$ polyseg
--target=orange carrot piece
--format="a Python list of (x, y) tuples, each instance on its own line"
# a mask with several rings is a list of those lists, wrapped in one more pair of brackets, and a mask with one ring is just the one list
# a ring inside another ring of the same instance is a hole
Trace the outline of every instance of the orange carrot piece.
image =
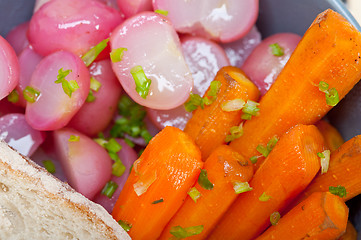
[(337, 129), (329, 123), (323, 120), (321, 120), (314, 125), (319, 129), (325, 140), (325, 143), (329, 150), (332, 152), (336, 150), (344, 143), (344, 139), (343, 138)]
[[(207, 158), (216, 147), (225, 143), (225, 139), (228, 134), (230, 134), (230, 127), (237, 126), (243, 121), (241, 118), (242, 110), (233, 111), (229, 112), (222, 110), (222, 105), (232, 100), (237, 99), (257, 101), (259, 97), (259, 90), (245, 75), (239, 68), (228, 66), (230, 67), (224, 67), (219, 70), (214, 80), (221, 82), (221, 87), (214, 102), (210, 105), (204, 107), (204, 109), (199, 108), (193, 112), (192, 118), (188, 122), (184, 130), (188, 134), (193, 138), (198, 146), (199, 146), (202, 153), (202, 159), (206, 160)], [(210, 89), (208, 89), (205, 95), (206, 96)]]
[(238, 197), (225, 214), (209, 237), (209, 239), (240, 239), (245, 240), (255, 238), (270, 225), (270, 214), (277, 211), (282, 211), (288, 202), (298, 195), (311, 181), (317, 173), (320, 167), (320, 160), (316, 154), (324, 149), (324, 141), (322, 135), (315, 126), (298, 125), (283, 135), (269, 155), (250, 181), (250, 186), (254, 189), (238, 196)]
[(139, 159), (135, 162), (130, 175), (117, 201), (112, 213), (113, 217), (118, 221), (120, 220), (131, 226), (129, 234), (133, 239), (156, 239), (161, 233), (163, 229), (182, 204), (187, 195), (187, 191), (191, 188), (198, 176), (203, 165), (200, 152), (198, 148), (194, 143), (192, 139), (179, 129), (172, 127), (166, 127), (152, 139)]
[(204, 168), (207, 172), (208, 178), (213, 184), (214, 186), (212, 190), (207, 190), (200, 186), (197, 182), (195, 187), (201, 195), (195, 202), (192, 198), (188, 196), (185, 202), (163, 231), (162, 236), (158, 239), (169, 239), (171, 236), (170, 231), (172, 227), (181, 226), (182, 228), (203, 225), (203, 230), (200, 234), (189, 237), (186, 239), (205, 239), (221, 217), (236, 198), (237, 194), (233, 188), (233, 184), (237, 182), (241, 183), (249, 181), (253, 175), (253, 166), (251, 162), (232, 149), (232, 148), (226, 145), (221, 145), (214, 151), (212, 153), (204, 164)]
[(340, 240), (357, 240), (357, 232), (355, 228), (354, 227), (351, 222), (348, 221), (346, 229), (346, 232), (339, 238), (337, 239)]
[(297, 199), (297, 203), (301, 202), (301, 201), (314, 192), (325, 191), (329, 191), (330, 186), (336, 187), (340, 185), (346, 188), (347, 194), (342, 199), (346, 201), (356, 196), (361, 193), (361, 181), (360, 177), (361, 161), (361, 134), (351, 139), (345, 143), (337, 150), (331, 153), (329, 167), (328, 171), (326, 173), (322, 174), (319, 173), (311, 183), (305, 190)]
[[(282, 71), (270, 89), (263, 97), (260, 101), (260, 115), (244, 123), (244, 135), (229, 144), (233, 147), (240, 153), (246, 157), (252, 157), (260, 154), (256, 151), (256, 147), (260, 144), (265, 145), (275, 135), (280, 136), (291, 127), (297, 124), (314, 124), (324, 116), (332, 107), (326, 104), (326, 100), (325, 93), (319, 90), (319, 83), (322, 81), (328, 83), (330, 88), (335, 88), (338, 92), (340, 101), (361, 78), (361, 57), (359, 54), (361, 51), (361, 33), (349, 23), (339, 14), (331, 10), (326, 10), (317, 17), (305, 34)], [(264, 158), (259, 158), (255, 168), (259, 167)]]
[(255, 240), (281, 239), (294, 240), (305, 239), (326, 240), (335, 239), (344, 233), (347, 223), (348, 213), (348, 209), (344, 202), (338, 197), (326, 192), (317, 192), (308, 197), (307, 199), (294, 208), (278, 221), (277, 225), (271, 227)]

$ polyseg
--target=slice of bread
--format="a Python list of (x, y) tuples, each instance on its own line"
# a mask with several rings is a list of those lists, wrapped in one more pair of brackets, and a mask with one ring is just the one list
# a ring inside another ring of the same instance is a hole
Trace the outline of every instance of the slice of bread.
[(62, 182), (54, 177), (44, 169), (25, 157), (24, 157), (11, 148), (4, 142), (0, 141), (0, 240), (19, 239), (35, 239), (39, 240), (46, 239), (58, 240), (73, 239), (84, 239), (88, 240), (93, 239), (131, 239), (128, 235), (122, 228), (103, 207), (94, 203), (75, 191), (67, 184)]

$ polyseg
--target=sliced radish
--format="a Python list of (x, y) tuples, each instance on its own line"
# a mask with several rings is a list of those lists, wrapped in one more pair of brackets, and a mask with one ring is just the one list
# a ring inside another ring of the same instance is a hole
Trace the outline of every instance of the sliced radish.
[(114, 9), (96, 0), (52, 0), (42, 6), (33, 16), (30, 22), (28, 34), (29, 42), (39, 54), (44, 56), (59, 50), (67, 50), (79, 55), (86, 53), (92, 46), (94, 46), (104, 39), (109, 37), (109, 33), (119, 24), (123, 21), (121, 14)]
[(122, 91), (120, 84), (113, 72), (111, 67), (110, 60), (105, 60), (93, 63), (90, 67), (90, 74), (94, 77), (95, 81), (98, 81), (101, 85), (98, 91), (91, 90), (94, 97), (95, 97), (94, 101), (90, 102), (85, 102), (77, 114), (73, 117), (68, 126), (69, 126), (90, 136), (93, 136), (102, 131), (107, 127), (113, 118), (115, 112), (117, 108), (117, 104)]
[[(70, 185), (76, 190), (88, 198), (91, 199), (100, 191), (111, 178), (112, 161), (105, 149), (91, 139), (87, 136), (81, 133), (71, 129), (62, 129), (53, 132), (53, 134), (55, 147), (65, 172), (66, 177)], [(71, 136), (78, 138), (76, 141), (70, 141)]]
[[(64, 51), (60, 51), (43, 58), (36, 68), (32, 76), (30, 84), (32, 88), (40, 93), (40, 95), (34, 103), (28, 102), (26, 109), (26, 118), (29, 124), (34, 128), (40, 130), (53, 130), (61, 128), (65, 126), (82, 106), (88, 96), (90, 87), (90, 77), (89, 72), (81, 59), (72, 53)], [(57, 81), (58, 73), (61, 68), (65, 71), (72, 70), (65, 78), (66, 81), (71, 81), (75, 80), (80, 88), (72, 92), (71, 97), (65, 93), (61, 83), (54, 83)]]
[(134, 162), (138, 157), (138, 156), (135, 150), (128, 145), (124, 140), (116, 139), (118, 143), (122, 146), (122, 148), (118, 153), (118, 155), (124, 165), (126, 169), (122, 176), (120, 177), (112, 176), (111, 181), (117, 183), (118, 187), (111, 198), (109, 198), (106, 196), (99, 193), (95, 196), (94, 201), (95, 202), (103, 206), (108, 212), (112, 211), (114, 206), (127, 179), (129, 175), (130, 171), (131, 168)]
[(221, 45), (224, 49), (229, 59), (232, 66), (241, 67), (246, 59), (251, 53), (256, 46), (262, 41), (261, 35), (256, 26), (254, 26), (248, 34), (242, 38), (233, 42), (227, 43), (225, 43)]
[(183, 33), (188, 33), (204, 37), (223, 42), (230, 42), (241, 38), (247, 34), (255, 23), (258, 15), (258, 0), (230, 0), (226, 1), (220, 0), (183, 0), (179, 1), (167, 0), (153, 0), (153, 5), (154, 9), (160, 9), (168, 11), (168, 16), (174, 25), (177, 31)]
[[(244, 63), (242, 67), (243, 70), (258, 87), (262, 95), (269, 89), (276, 78), (287, 62), (291, 55), (293, 51), (296, 47), (301, 38), (299, 35), (292, 33), (280, 33), (271, 36), (263, 40), (254, 50), (249, 56)], [(283, 49), (283, 56), (276, 56), (272, 53), (272, 49), (270, 45), (277, 44)]]
[(124, 13), (125, 17), (128, 18), (134, 15), (143, 11), (149, 11), (153, 10), (152, 1), (153, 0), (117, 0), (118, 6), (122, 13)]
[(7, 34), (6, 39), (13, 48), (18, 56), (29, 44), (26, 33), (27, 33), (29, 25), (29, 22), (25, 22), (21, 24), (20, 24), (13, 29)]
[(0, 118), (0, 140), (4, 140), (6, 142), (12, 147), (25, 156), (30, 157), (37, 149), (43, 142), (45, 138), (45, 133), (35, 130), (26, 122), (24, 114), (16, 113), (8, 114)]
[[(179, 39), (169, 20), (159, 14), (151, 12), (144, 12), (128, 19), (113, 31), (110, 41), (112, 50), (123, 48), (127, 48), (121, 61), (113, 62), (113, 69), (122, 85), (124, 89), (133, 100), (142, 105), (156, 109), (169, 109), (174, 108), (184, 103), (188, 97), (191, 90), (193, 81), (192, 76), (187, 66), (183, 56)], [(136, 89), (135, 81), (131, 74), (131, 69), (139, 65), (144, 70), (145, 76), (151, 80), (149, 93), (144, 95), (145, 99), (140, 96)]]

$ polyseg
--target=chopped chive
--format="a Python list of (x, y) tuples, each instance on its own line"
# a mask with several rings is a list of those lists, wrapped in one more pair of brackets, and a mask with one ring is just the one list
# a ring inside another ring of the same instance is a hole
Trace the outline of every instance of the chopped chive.
[(330, 155), (330, 150), (326, 150), (322, 152), (317, 154), (320, 158), (321, 168), (321, 174), (327, 173), (329, 167)]
[(326, 96), (326, 101), (327, 105), (332, 106), (336, 106), (339, 102), (339, 98), (338, 91), (334, 88), (329, 89), (325, 94)]
[(126, 138), (124, 140), (126, 144), (132, 148), (136, 147), (135, 146), (135, 145), (130, 139)]
[(71, 72), (73, 71), (69, 69), (64, 71), (63, 68), (61, 68), (58, 70), (57, 81), (56, 79), (55, 83), (61, 83), (65, 80), (65, 76), (66, 78), (70, 73)]
[(124, 165), (120, 160), (120, 159), (116, 161), (112, 164), (112, 175), (119, 177), (122, 176), (126, 169)]
[(273, 43), (275, 44), (270, 44), (269, 46), (273, 55), (279, 57), (284, 55), (284, 49), (277, 43)]
[(104, 147), (107, 142), (108, 141), (102, 138), (94, 138), (96, 139), (92, 139), (101, 146)]
[(256, 149), (257, 151), (265, 157), (267, 157), (269, 153), (268, 149), (262, 145), (261, 144), (257, 146)]
[(223, 109), (221, 110), (228, 112), (241, 110), (244, 106), (245, 105), (245, 101), (241, 99), (234, 99), (222, 104), (221, 108)]
[(326, 92), (329, 88), (329, 84), (323, 81), (320, 81), (319, 84), (319, 90), (322, 92)]
[(320, 158), (325, 158), (325, 155), (323, 153), (319, 152), (318, 151), (317, 156)]
[(267, 195), (264, 191), (261, 196), (259, 198), (260, 201), (265, 202), (271, 199), (271, 196)]
[(338, 185), (337, 187), (329, 186), (329, 192), (342, 198), (346, 196), (347, 195), (346, 188), (344, 186)]
[(156, 204), (164, 202), (164, 199), (162, 198), (158, 200), (152, 202), (152, 204)]
[(109, 152), (115, 153), (119, 152), (122, 148), (122, 147), (114, 138), (110, 138), (108, 142), (104, 144), (105, 149)]
[(43, 163), (44, 167), (49, 173), (54, 174), (56, 172), (56, 168), (54, 164), (51, 160), (44, 160)]
[(184, 228), (180, 226), (175, 226), (170, 229), (170, 233), (175, 237), (178, 239), (182, 239), (202, 233), (203, 229), (204, 229), (203, 225), (198, 225), (200, 226), (193, 226)]
[(23, 95), (25, 100), (31, 103), (33, 103), (37, 101), (40, 95), (40, 92), (29, 86), (27, 86), (23, 91)]
[(254, 156), (250, 158), (250, 160), (253, 164), (257, 163), (257, 161), (259, 157), (260, 156)]
[(202, 98), (197, 94), (190, 93), (190, 95), (189, 100), (185, 103), (184, 107), (185, 106), (186, 111), (191, 112), (195, 110), (200, 106), (203, 108), (202, 104), (203, 102)]
[(277, 136), (273, 136), (269, 141), (267, 144), (267, 149), (270, 153), (271, 152), (273, 148), (274, 148), (277, 143), (279, 139), (278, 140)]
[(190, 93), (190, 96), (187, 102), (184, 104), (186, 111), (191, 112), (195, 110), (199, 107), (204, 108), (204, 105), (209, 105), (213, 103), (216, 99), (221, 86), (221, 82), (219, 81), (212, 81), (210, 85), (209, 91), (207, 92), (207, 96), (204, 96), (203, 98), (197, 94)]
[(90, 66), (100, 53), (106, 48), (109, 41), (109, 38), (103, 40), (95, 46), (91, 48), (88, 52), (83, 55), (82, 58), (83, 61), (87, 67)]
[(168, 11), (160, 9), (158, 9), (154, 11), (157, 13), (165, 16), (169, 15), (168, 14)]
[(245, 113), (249, 114), (253, 116), (256, 116), (260, 109), (258, 107), (260, 104), (256, 102), (249, 100), (247, 100), (247, 101), (242, 109), (243, 113)]
[(135, 82), (136, 88), (137, 93), (145, 100), (148, 95), (151, 83), (151, 80), (147, 78), (144, 71), (142, 67), (138, 65), (138, 66), (133, 67), (130, 71), (131, 75), (132, 75)]
[(16, 103), (19, 101), (19, 94), (17, 90), (15, 88), (7, 97), (7, 99), (9, 102)]
[(242, 136), (243, 134), (243, 122), (238, 126), (234, 126), (230, 128), (230, 134), (226, 136), (225, 141), (227, 143), (232, 141)]
[(98, 92), (98, 91), (102, 85), (96, 78), (92, 76), (90, 79), (90, 89), (96, 92)]
[(208, 178), (208, 175), (206, 170), (202, 169), (201, 168), (200, 176), (199, 174), (198, 182), (200, 185), (202, 187), (207, 190), (212, 190), (214, 186), (213, 183), (212, 184)]
[(78, 142), (80, 140), (80, 136), (72, 135), (70, 135), (70, 137), (68, 141), (71, 142)]
[(196, 187), (192, 187), (194, 188), (191, 188), (189, 192), (188, 193), (188, 194), (196, 204), (197, 200), (197, 199), (201, 197), (201, 193), (198, 191)]
[(132, 227), (132, 225), (124, 221), (120, 220), (119, 219), (118, 224), (127, 232), (129, 232)]
[(58, 71), (57, 80), (56, 79), (55, 83), (61, 83), (62, 85), (63, 90), (70, 98), (72, 95), (72, 93), (78, 89), (79, 89), (79, 87), (78, 83), (74, 80), (72, 80), (68, 81), (64, 78), (67, 77), (72, 70), (65, 70), (64, 72), (63, 68), (60, 68)]
[(236, 194), (238, 194), (246, 192), (253, 190), (252, 186), (251, 188), (248, 182), (235, 182), (233, 183), (233, 187), (234, 189)]
[(101, 194), (107, 196), (108, 198), (112, 198), (112, 197), (114, 193), (117, 189), (118, 188), (118, 184), (112, 181), (108, 181), (104, 187), (101, 192)]
[(123, 55), (124, 55), (124, 51), (126, 51), (129, 49), (125, 48), (119, 48), (117, 49), (113, 49), (110, 54), (111, 61), (113, 62), (113, 63), (122, 61)]
[(273, 226), (277, 225), (281, 217), (280, 213), (278, 212), (273, 212), (270, 216), (270, 221)]
[(243, 113), (241, 117), (241, 119), (246, 120), (251, 120), (252, 116), (251, 114)]
[(86, 99), (86, 102), (94, 102), (96, 98), (94, 95), (92, 90), (89, 90), (89, 93)]
[(219, 91), (221, 86), (221, 82), (219, 81), (214, 80), (214, 82), (213, 80), (210, 84), (210, 89), (207, 94), (208, 96), (212, 97), (216, 97)]

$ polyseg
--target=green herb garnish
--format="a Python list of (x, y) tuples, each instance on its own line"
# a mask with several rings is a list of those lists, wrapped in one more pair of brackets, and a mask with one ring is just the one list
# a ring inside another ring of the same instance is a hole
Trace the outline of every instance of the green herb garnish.
[(253, 190), (252, 186), (251, 188), (248, 182), (235, 182), (233, 183), (233, 187), (234, 189), (236, 194), (238, 194), (246, 192)]
[(329, 188), (329, 192), (342, 198), (346, 196), (347, 195), (346, 188), (343, 186), (339, 185), (336, 187), (330, 186)]
[(118, 188), (118, 184), (112, 181), (108, 181), (104, 187), (101, 192), (101, 194), (107, 196), (108, 198), (112, 198), (112, 197), (114, 193), (117, 189)]
[(281, 217), (280, 213), (278, 212), (273, 212), (270, 216), (270, 221), (273, 226), (277, 225)]
[(90, 66), (100, 53), (106, 48), (109, 41), (109, 38), (103, 40), (95, 46), (91, 48), (88, 52), (83, 55), (82, 58), (83, 61), (87, 67)]
[(256, 102), (249, 100), (248, 100), (242, 109), (243, 115), (240, 117), (245, 120), (249, 120), (253, 117), (251, 116), (257, 116), (259, 113), (260, 109), (258, 107), (260, 104)]
[(19, 101), (19, 94), (17, 90), (15, 88), (7, 97), (7, 99), (9, 102), (16, 103)]
[(272, 54), (275, 56), (279, 57), (284, 55), (284, 49), (277, 43), (273, 43), (275, 44), (270, 44), (269, 46), (271, 49)]
[(71, 142), (78, 142), (80, 140), (80, 136), (72, 135), (71, 134), (68, 141)]
[(158, 9), (154, 11), (157, 13), (165, 16), (169, 15), (168, 14), (168, 11), (160, 9)]
[(57, 79), (55, 82), (56, 84), (61, 83), (62, 85), (63, 90), (70, 98), (72, 95), (72, 93), (78, 89), (79, 89), (79, 85), (78, 84), (75, 80), (71, 80), (69, 81), (64, 78), (67, 77), (72, 70), (65, 70), (64, 72), (63, 68), (62, 68), (58, 70), (58, 74)]
[(214, 186), (213, 183), (212, 183), (209, 181), (207, 171), (203, 169), (202, 168), (199, 176), (198, 181), (198, 182), (200, 186), (207, 190), (212, 190)]
[(152, 202), (152, 204), (156, 204), (164, 202), (164, 199), (162, 198), (158, 200)]
[(264, 191), (260, 197), (259, 196), (259, 201), (265, 202), (271, 199), (271, 196), (267, 195)]
[(188, 193), (188, 194), (196, 204), (197, 200), (197, 199), (201, 197), (201, 193), (198, 191), (196, 187), (192, 187), (194, 188), (191, 188), (189, 192)]
[(119, 49), (115, 49), (111, 51), (110, 56), (111, 60), (113, 63), (122, 61), (123, 55), (124, 55), (124, 51), (127, 51), (127, 48), (117, 48)]
[(323, 81), (320, 81), (319, 84), (319, 89), (320, 91), (325, 93), (326, 103), (326, 104), (330, 106), (334, 106), (338, 104), (339, 100), (339, 96), (338, 91), (334, 88), (329, 89), (329, 84)]
[(176, 226), (171, 228), (170, 231), (171, 234), (178, 239), (182, 239), (202, 233), (203, 229), (204, 229), (203, 225), (198, 225), (200, 226), (193, 226), (184, 228), (180, 226)]
[(148, 95), (151, 83), (151, 80), (147, 78), (144, 71), (142, 67), (138, 65), (138, 66), (133, 67), (130, 71), (131, 74), (135, 82), (136, 88), (137, 93), (145, 100)]
[(201, 97), (197, 94), (190, 93), (190, 96), (188, 100), (185, 104), (185, 107), (186, 111), (191, 112), (195, 110), (199, 107), (202, 107), (200, 108), (204, 109), (204, 105), (209, 105), (213, 103), (216, 99), (221, 86), (221, 82), (219, 81), (212, 81), (210, 85), (209, 91), (207, 93), (203, 98)]
[(23, 91), (23, 95), (25, 100), (31, 103), (33, 103), (37, 101), (40, 95), (40, 92), (29, 86), (27, 86)]
[(86, 102), (94, 102), (96, 98), (94, 95), (92, 90), (89, 90), (89, 93), (86, 99)]
[(56, 168), (54, 164), (51, 160), (44, 160), (43, 163), (44, 167), (49, 173), (54, 174), (56, 172)]
[(261, 144), (257, 146), (256, 150), (260, 153), (265, 157), (267, 157), (272, 150), (274, 148), (278, 141), (278, 138), (275, 136), (271, 138), (267, 144), (267, 146), (266, 147), (262, 145)]
[(230, 128), (230, 134), (226, 136), (225, 141), (227, 143), (232, 141), (242, 136), (243, 134), (243, 122), (238, 126), (234, 126)]
[(119, 219), (118, 224), (127, 232), (129, 232), (132, 227), (132, 225), (124, 221), (120, 220)]

